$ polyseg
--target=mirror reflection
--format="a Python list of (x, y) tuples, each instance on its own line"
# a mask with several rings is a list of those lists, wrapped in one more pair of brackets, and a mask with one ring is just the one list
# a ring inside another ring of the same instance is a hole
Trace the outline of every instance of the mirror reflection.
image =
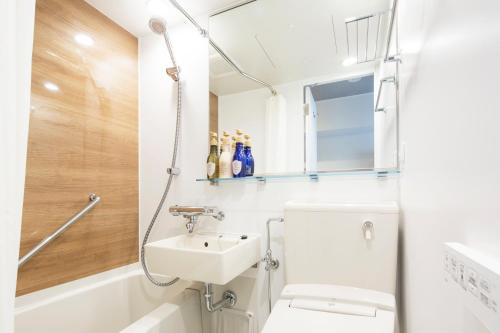
[[(385, 63), (383, 59), (387, 48), (390, 0), (335, 1), (319, 0), (312, 2), (296, 0), (253, 0), (213, 14), (209, 21), (210, 37), (216, 45), (211, 45), (209, 54), (210, 72), (210, 140), (216, 140), (221, 153), (227, 142), (230, 157), (234, 157), (240, 142), (243, 150), (249, 143), (253, 161), (253, 174), (271, 174), (397, 168), (397, 122), (396, 85), (385, 85), (380, 93), (380, 79), (388, 75), (395, 75), (395, 63)], [(391, 48), (397, 49), (397, 41), (393, 41)]]

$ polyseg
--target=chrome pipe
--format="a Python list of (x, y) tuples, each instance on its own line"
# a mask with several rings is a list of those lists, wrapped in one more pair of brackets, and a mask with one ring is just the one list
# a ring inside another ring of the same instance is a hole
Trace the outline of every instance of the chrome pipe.
[(271, 92), (273, 95), (277, 95), (277, 93), (275, 89), (269, 84), (261, 80), (256, 78), (240, 69), (226, 53), (209, 37), (208, 37), (210, 45), (214, 48), (229, 65), (236, 71), (241, 75), (268, 88)]
[(190, 16), (188, 12), (174, 0), (169, 0), (172, 5), (196, 27), (202, 36), (208, 38), (209, 43), (231, 67), (241, 75), (246, 78), (255, 82), (268, 88), (273, 95), (277, 95), (276, 91), (271, 84), (269, 84), (245, 72), (237, 65), (234, 62), (210, 37), (208, 31), (200, 26), (194, 18)]
[(225, 291), (223, 294), (223, 299), (216, 303), (213, 303), (213, 287), (211, 283), (205, 283), (205, 295), (204, 293), (205, 303), (206, 307), (209, 312), (215, 312), (223, 308), (229, 308), (235, 305), (237, 301), (237, 297), (235, 293), (231, 291)]
[(275, 218), (270, 218), (266, 221), (267, 239), (267, 249), (269, 250), (271, 249), (270, 238), (270, 223), (275, 222), (282, 223), (284, 222), (284, 218), (282, 217), (279, 217)]
[(269, 218), (266, 223), (267, 237), (267, 247), (266, 254), (262, 261), (266, 263), (265, 268), (267, 275), (267, 280), (268, 308), (270, 314), (272, 309), (271, 285), (271, 270), (276, 270), (279, 266), (279, 259), (273, 258), (272, 254), (270, 236), (270, 223), (274, 222), (283, 223), (285, 218), (281, 217), (278, 217), (276, 218)]
[(238, 8), (249, 4), (258, 1), (256, 0), (244, 0), (246, 1), (238, 2), (233, 4), (216, 11), (210, 14), (209, 17), (213, 17), (224, 13)]
[(38, 253), (50, 243), (53, 241), (64, 232), (72, 225), (82, 218), (100, 202), (101, 198), (93, 193), (89, 195), (89, 202), (83, 209), (73, 216), (65, 223), (59, 228), (46, 238), (38, 244), (18, 261), (18, 268), (22, 267), (22, 266)]

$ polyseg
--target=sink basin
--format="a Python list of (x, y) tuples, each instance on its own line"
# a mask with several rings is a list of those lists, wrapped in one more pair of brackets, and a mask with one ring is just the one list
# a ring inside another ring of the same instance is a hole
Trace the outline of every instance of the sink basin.
[(176, 277), (187, 280), (224, 285), (242, 273), (260, 260), (260, 235), (248, 235), (244, 236), (239, 234), (205, 233), (187, 234), (165, 239), (147, 244), (146, 251), (148, 266), (152, 273)]

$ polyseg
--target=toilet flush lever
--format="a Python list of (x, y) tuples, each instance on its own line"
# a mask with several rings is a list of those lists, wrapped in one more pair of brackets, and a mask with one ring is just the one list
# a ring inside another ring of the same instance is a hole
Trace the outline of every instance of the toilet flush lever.
[(374, 233), (374, 226), (372, 222), (367, 220), (368, 221), (364, 221), (362, 227), (363, 235), (365, 239), (365, 240), (369, 241), (373, 239)]

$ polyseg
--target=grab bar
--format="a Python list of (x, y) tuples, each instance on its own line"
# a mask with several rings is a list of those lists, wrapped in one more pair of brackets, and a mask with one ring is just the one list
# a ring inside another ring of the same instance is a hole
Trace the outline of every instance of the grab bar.
[(22, 266), (51, 242), (68, 229), (72, 225), (83, 217), (98, 204), (101, 199), (100, 197), (93, 193), (89, 195), (89, 203), (80, 211), (69, 219), (65, 224), (60, 227), (53, 233), (38, 244), (18, 261), (18, 269)]
[(380, 81), (377, 97), (375, 108), (374, 112), (385, 112), (386, 110), (386, 108), (385, 107), (379, 108), (379, 104), (381, 95), (382, 89), (384, 83), (393, 83), (397, 84), (395, 76), (391, 76), (383, 78)]

